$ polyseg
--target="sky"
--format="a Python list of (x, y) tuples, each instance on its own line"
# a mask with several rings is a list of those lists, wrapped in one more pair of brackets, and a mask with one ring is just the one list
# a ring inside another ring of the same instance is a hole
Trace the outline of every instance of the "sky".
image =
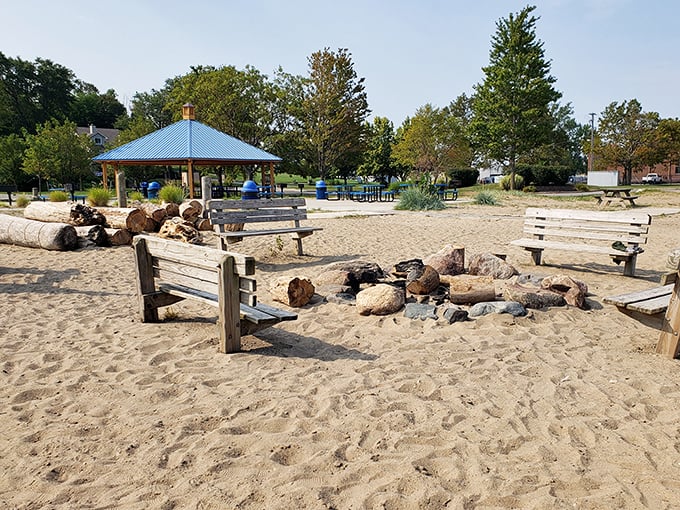
[(527, 3), (502, 0), (242, 0), (118, 0), (114, 2), (26, 0), (0, 0), (0, 53), (25, 60), (47, 59), (71, 69), (79, 79), (93, 84), (102, 92), (112, 88), (127, 107), (135, 93), (162, 89), (166, 79), (186, 74), (195, 65), (252, 67), (271, 77), (280, 66), (287, 74), (308, 75), (308, 57), (317, 50), (348, 48), (358, 77), (364, 77), (371, 115), (389, 118), (396, 127), (426, 104), (443, 108), (462, 93), (472, 94), (475, 84), (482, 82), (497, 21), (530, 5), (536, 5), (536, 35), (541, 41), (563, 104), (570, 103), (578, 123), (590, 123), (590, 112), (600, 114), (610, 103), (638, 99), (645, 111), (656, 111), (663, 118), (680, 118), (680, 2), (673, 0), (539, 0)]

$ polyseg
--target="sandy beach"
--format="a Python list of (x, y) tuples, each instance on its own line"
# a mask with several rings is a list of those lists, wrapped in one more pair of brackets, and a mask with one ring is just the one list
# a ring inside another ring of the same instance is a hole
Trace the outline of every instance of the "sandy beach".
[[(131, 247), (93, 248), (62, 253), (0, 244), (1, 348), (0, 399), (0, 504), (1, 508), (190, 509), (537, 509), (680, 508), (680, 360), (665, 359), (654, 352), (659, 331), (603, 303), (603, 297), (657, 286), (669, 251), (680, 246), (680, 193), (643, 193), (635, 210), (654, 214), (645, 252), (638, 257), (636, 278), (629, 278), (606, 256), (545, 251), (545, 266), (533, 266), (529, 253), (508, 243), (522, 236), (523, 212), (528, 205), (597, 210), (595, 201), (508, 197), (498, 206), (479, 206), (460, 200), (437, 212), (394, 212), (389, 204), (357, 206), (350, 203), (309, 200), (310, 224), (324, 228), (304, 241), (306, 256), (296, 256), (294, 242), (285, 237), (281, 250), (272, 236), (245, 239), (235, 250), (257, 258), (258, 300), (269, 304), (268, 283), (280, 275), (313, 278), (329, 263), (358, 259), (375, 262), (386, 270), (402, 260), (427, 257), (447, 244), (464, 244), (467, 259), (480, 252), (503, 253), (521, 273), (569, 275), (588, 284), (590, 310), (566, 307), (530, 311), (525, 318), (497, 314), (454, 324), (408, 319), (401, 313), (380, 317), (359, 315), (353, 306), (316, 300), (296, 311), (300, 318), (243, 338), (243, 352), (227, 355), (217, 353), (216, 310), (191, 301), (171, 306), (175, 318), (156, 324), (139, 322)], [(205, 243), (216, 246), (218, 240), (208, 232)]]

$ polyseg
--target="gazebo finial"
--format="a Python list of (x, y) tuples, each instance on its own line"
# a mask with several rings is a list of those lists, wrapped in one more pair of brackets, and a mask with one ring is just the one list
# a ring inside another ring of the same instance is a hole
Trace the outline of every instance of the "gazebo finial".
[(184, 120), (195, 120), (195, 107), (191, 103), (187, 103), (182, 106), (182, 116)]

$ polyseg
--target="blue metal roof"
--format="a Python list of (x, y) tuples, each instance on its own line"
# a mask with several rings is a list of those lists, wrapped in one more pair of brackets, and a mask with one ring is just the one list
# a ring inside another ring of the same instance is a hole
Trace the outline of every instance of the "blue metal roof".
[(280, 162), (281, 158), (276, 156), (199, 122), (195, 120), (185, 119), (121, 146), (100, 154), (92, 159), (95, 161), (106, 162), (114, 161), (119, 162), (146, 162), (179, 160), (210, 161), (231, 161), (245, 164), (249, 163)]

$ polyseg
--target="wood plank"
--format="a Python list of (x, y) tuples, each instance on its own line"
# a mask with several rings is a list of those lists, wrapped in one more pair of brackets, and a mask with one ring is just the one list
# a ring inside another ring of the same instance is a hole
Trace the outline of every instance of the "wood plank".
[(614, 223), (626, 223), (636, 225), (647, 225), (651, 224), (651, 215), (637, 212), (613, 212), (559, 209), (526, 208), (525, 216), (528, 218), (560, 218), (572, 220), (601, 221), (608, 221)]
[(256, 308), (268, 314), (276, 317), (283, 321), (296, 320), (298, 316), (297, 313), (286, 311), (263, 303), (259, 303)]
[(635, 302), (630, 304), (625, 308), (650, 315), (653, 315), (665, 311), (668, 307), (671, 297), (670, 292), (669, 294), (651, 299)]
[(583, 244), (575, 244), (533, 239), (520, 239), (512, 241), (510, 244), (522, 247), (528, 249), (553, 249), (569, 251), (576, 251), (592, 253), (603, 254), (619, 258), (623, 260), (630, 258), (637, 254), (612, 249), (611, 247), (607, 247)]
[(138, 313), (142, 322), (158, 322), (158, 316), (157, 306), (155, 306), (146, 299), (146, 296), (155, 292), (155, 286), (153, 274), (153, 269), (152, 258), (147, 249), (146, 239), (142, 238), (137, 240), (133, 246), (135, 262), (136, 282), (136, 286), (138, 301)]
[(304, 198), (296, 197), (298, 198), (266, 199), (238, 200), (209, 200), (206, 205), (206, 209), (211, 210), (246, 209), (251, 209), (285, 207), (306, 207), (306, 202)]
[(674, 284), (673, 291), (662, 325), (662, 329), (660, 335), (656, 348), (656, 352), (670, 358), (677, 358), (680, 354), (680, 278), (678, 278)]
[(578, 239), (601, 240), (606, 241), (619, 241), (624, 243), (636, 245), (646, 243), (647, 238), (642, 236), (624, 236), (618, 233), (609, 233), (605, 231), (598, 232), (588, 231), (589, 232), (568, 229), (564, 229), (560, 227), (534, 228), (528, 228), (524, 227), (524, 234), (562, 237), (566, 237)]
[(618, 232), (627, 233), (632, 235), (637, 234), (647, 234), (649, 230), (649, 226), (645, 225), (633, 225), (601, 222), (574, 220), (539, 219), (527, 218), (524, 223), (525, 226), (542, 227), (555, 227), (566, 228), (576, 230), (597, 231), (604, 230), (614, 232)]
[(226, 224), (251, 223), (264, 222), (297, 221), (307, 219), (306, 210), (296, 209), (279, 210), (261, 209), (256, 210), (238, 211), (226, 212), (228, 211), (211, 211), (210, 216), (210, 220), (213, 225)]
[(669, 297), (673, 289), (673, 285), (671, 284), (660, 287), (656, 287), (636, 292), (606, 297), (602, 300), (606, 303), (626, 308), (625, 307), (632, 303), (658, 298), (663, 296), (667, 296)]
[(218, 306), (219, 314), (218, 324), (220, 333), (219, 351), (226, 353), (239, 352), (241, 345), (240, 308), (239, 299), (238, 277), (235, 276), (236, 271), (233, 257), (228, 257), (220, 266), (218, 270), (219, 276), (219, 287), (218, 292), (220, 297)]
[(233, 238), (247, 237), (263, 235), (273, 235), (289, 233), (306, 232), (311, 232), (323, 229), (322, 228), (314, 227), (300, 227), (298, 228), (285, 228), (279, 229), (257, 230), (248, 230), (233, 232), (220, 232), (220, 236), (228, 239)]

